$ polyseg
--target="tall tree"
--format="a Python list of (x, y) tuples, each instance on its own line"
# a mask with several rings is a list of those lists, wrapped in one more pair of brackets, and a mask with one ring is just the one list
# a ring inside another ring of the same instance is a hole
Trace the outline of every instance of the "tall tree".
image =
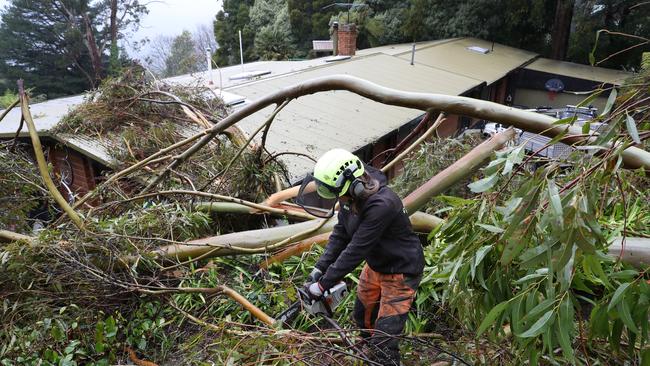
[(118, 4), (118, 0), (110, 0), (110, 43), (111, 41), (110, 49), (110, 53), (109, 72), (114, 75), (118, 72), (119, 66), (119, 59), (118, 36), (118, 27), (117, 20)]
[[(642, 52), (650, 50), (650, 45), (647, 41), (650, 34), (650, 3), (630, 0), (576, 0), (573, 26), (574, 30), (571, 35), (568, 53), (568, 59), (575, 62), (588, 63), (590, 58), (590, 54), (595, 45), (594, 61), (599, 66), (619, 68), (635, 69), (639, 67)], [(601, 32), (596, 45), (596, 35), (599, 30), (607, 30), (616, 34)]]
[[(127, 32), (138, 27), (141, 15), (147, 12), (146, 7), (137, 0), (117, 0), (117, 7), (112, 7), (111, 1), (97, 0), (13, 0), (2, 14), (2, 24), (0, 24), (0, 63), (5, 79), (5, 88), (12, 88), (18, 78), (24, 78), (29, 86), (36, 88), (37, 92), (46, 94), (50, 97), (76, 93), (95, 87), (106, 74), (108, 59), (107, 51), (111, 48), (113, 36), (117, 41)], [(114, 16), (115, 20), (113, 34), (110, 20)]]
[(169, 56), (165, 62), (165, 76), (172, 76), (196, 72), (205, 69), (204, 65), (205, 65), (203, 54), (198, 51), (192, 35), (189, 31), (185, 30), (179, 36), (175, 37), (171, 45)]
[(256, 30), (251, 27), (249, 23), (250, 22), (249, 11), (255, 0), (224, 0), (223, 5), (223, 9), (217, 13), (214, 25), (214, 31), (216, 40), (219, 44), (219, 48), (215, 54), (216, 61), (220, 66), (236, 64), (240, 61), (239, 42), (239, 37), (238, 32), (242, 31), (242, 40), (244, 53), (243, 58), (247, 61), (255, 58), (253, 53), (254, 45), (254, 38)]
[(573, 9), (575, 4), (575, 0), (558, 0), (556, 6), (555, 16), (552, 29), (551, 40), (551, 50), (550, 57), (554, 59), (565, 60), (568, 50), (573, 14)]
[(311, 49), (313, 40), (321, 40), (330, 38), (330, 21), (331, 17), (338, 13), (340, 9), (331, 5), (335, 2), (328, 0), (288, 0), (287, 3), (292, 34), (298, 46), (305, 54)]
[(285, 60), (293, 56), (296, 48), (291, 30), (289, 19), (288, 5), (286, 0), (256, 0), (250, 11), (250, 24), (254, 29), (258, 30), (255, 36), (254, 45), (255, 56), (263, 60)]

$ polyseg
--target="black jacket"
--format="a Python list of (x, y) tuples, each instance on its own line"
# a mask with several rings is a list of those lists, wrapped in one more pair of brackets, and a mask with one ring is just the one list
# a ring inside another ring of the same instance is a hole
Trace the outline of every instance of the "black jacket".
[(323, 288), (328, 289), (332, 287), (346, 275), (353, 271), (364, 259), (373, 271), (388, 274), (420, 275), (424, 267), (423, 249), (419, 240), (413, 231), (407, 214), (400, 199), (389, 187), (382, 185), (379, 190), (360, 205), (359, 214), (355, 214), (348, 208), (342, 206), (338, 214), (338, 222), (334, 227), (325, 251), (315, 266), (324, 273), (319, 282)]

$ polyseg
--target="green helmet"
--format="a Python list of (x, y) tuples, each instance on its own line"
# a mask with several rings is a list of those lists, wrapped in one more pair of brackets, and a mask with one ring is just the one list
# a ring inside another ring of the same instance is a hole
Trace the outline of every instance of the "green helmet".
[(346, 194), (353, 180), (364, 174), (364, 168), (363, 164), (359, 158), (353, 154), (343, 149), (332, 149), (324, 154), (316, 163), (314, 169), (313, 176), (317, 184), (317, 193), (322, 197), (326, 199), (333, 199)]

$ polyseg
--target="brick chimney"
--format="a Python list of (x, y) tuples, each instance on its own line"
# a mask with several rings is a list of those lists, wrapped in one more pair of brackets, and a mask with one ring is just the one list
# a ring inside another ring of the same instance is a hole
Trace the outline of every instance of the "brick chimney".
[(356, 51), (356, 44), (357, 32), (355, 24), (345, 24), (343, 25), (339, 25), (338, 32), (338, 43), (337, 54), (344, 56), (354, 56)]

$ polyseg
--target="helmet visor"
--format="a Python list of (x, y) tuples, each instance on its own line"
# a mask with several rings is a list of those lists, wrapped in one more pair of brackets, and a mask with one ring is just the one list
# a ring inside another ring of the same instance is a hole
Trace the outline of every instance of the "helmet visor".
[(322, 218), (329, 218), (333, 216), (336, 203), (339, 195), (334, 192), (326, 185), (314, 178), (312, 174), (307, 174), (303, 180), (297, 197), (296, 198), (296, 203), (302, 207), (306, 212), (314, 216)]

